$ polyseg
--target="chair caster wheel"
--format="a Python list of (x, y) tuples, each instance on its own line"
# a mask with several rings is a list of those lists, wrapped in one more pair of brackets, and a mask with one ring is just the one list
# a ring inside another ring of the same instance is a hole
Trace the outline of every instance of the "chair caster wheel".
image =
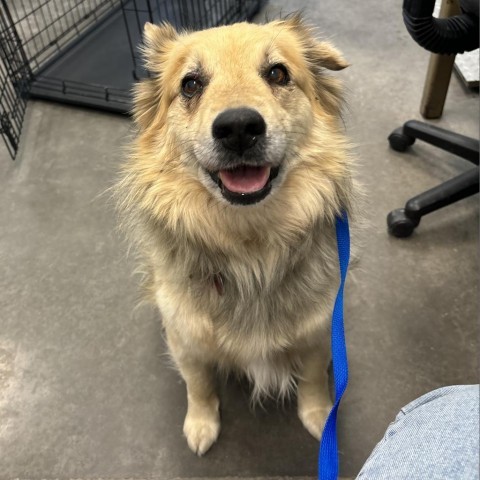
[(403, 238), (408, 237), (412, 234), (414, 230), (419, 224), (419, 220), (417, 221), (408, 217), (405, 213), (405, 209), (396, 209), (389, 213), (387, 217), (388, 230), (390, 234), (398, 238)]
[(415, 138), (410, 136), (404, 135), (402, 127), (395, 129), (389, 136), (388, 139), (391, 148), (396, 151), (403, 152), (410, 146), (415, 142)]

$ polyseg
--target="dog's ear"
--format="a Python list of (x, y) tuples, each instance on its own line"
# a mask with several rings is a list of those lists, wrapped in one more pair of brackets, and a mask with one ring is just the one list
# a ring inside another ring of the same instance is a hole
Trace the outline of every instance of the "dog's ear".
[(313, 29), (304, 23), (301, 13), (295, 13), (284, 20), (285, 24), (289, 29), (293, 30), (300, 40), (303, 47), (305, 56), (308, 63), (315, 68), (324, 68), (335, 71), (341, 70), (349, 66), (348, 61), (347, 63), (340, 52), (328, 42), (324, 41), (320, 42), (315, 38)]
[(152, 73), (159, 73), (165, 56), (171, 48), (173, 43), (178, 38), (178, 34), (174, 27), (167, 23), (166, 22), (159, 25), (155, 25), (147, 21), (144, 26), (143, 45), (141, 48), (147, 70)]
[(349, 65), (338, 50), (327, 41), (319, 42), (313, 40), (306, 51), (307, 57), (310, 63), (311, 63), (330, 70), (337, 71), (342, 70), (349, 66)]
[(176, 30), (169, 23), (164, 23), (160, 25), (156, 25), (146, 22), (144, 28), (144, 42), (140, 49), (144, 59), (144, 64), (148, 74), (148, 78), (144, 79), (137, 84), (134, 89), (134, 103), (133, 114), (134, 120), (138, 126), (143, 130), (153, 123), (159, 111), (163, 90), (162, 79), (162, 75), (169, 52), (173, 47), (174, 43), (178, 37)]
[(315, 101), (319, 102), (327, 112), (335, 116), (339, 116), (343, 103), (343, 99), (341, 83), (337, 79), (330, 75), (326, 74), (325, 70), (339, 71), (345, 68), (349, 65), (338, 50), (328, 42), (324, 41), (320, 41), (315, 38), (313, 29), (305, 24), (302, 18), (301, 14), (297, 13), (284, 19), (284, 25), (292, 31), (299, 39), (303, 55), (311, 75), (311, 79), (314, 92)]

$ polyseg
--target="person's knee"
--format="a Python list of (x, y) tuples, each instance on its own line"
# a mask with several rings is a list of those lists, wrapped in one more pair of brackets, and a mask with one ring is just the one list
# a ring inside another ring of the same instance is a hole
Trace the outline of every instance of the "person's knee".
[(367, 480), (387, 478), (403, 479), (440, 478), (458, 479), (469, 478), (478, 478), (479, 387), (478, 385), (461, 385), (441, 388), (426, 394), (405, 406), (397, 416), (395, 420), (388, 428), (383, 439), (375, 448), (357, 478)]

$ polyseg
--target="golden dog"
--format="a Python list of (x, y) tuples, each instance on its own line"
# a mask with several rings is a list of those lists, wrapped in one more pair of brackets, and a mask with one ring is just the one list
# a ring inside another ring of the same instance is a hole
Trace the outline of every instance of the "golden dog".
[(202, 456), (217, 439), (220, 429), (219, 400), (215, 390), (215, 371), (235, 371), (243, 373), (253, 382), (253, 399), (268, 395), (284, 395), (296, 387), (298, 392), (298, 415), (308, 431), (319, 439), (331, 404), (328, 389), (329, 340), (330, 318), (339, 280), (335, 233), (335, 216), (343, 210), (349, 212), (356, 196), (347, 144), (340, 123), (342, 100), (340, 84), (326, 70), (342, 70), (348, 64), (329, 43), (317, 41), (298, 15), (263, 25), (243, 23), (190, 33), (178, 33), (171, 26), (146, 24), (144, 54), (150, 77), (136, 85), (134, 115), (139, 131), (118, 186), (123, 222), (149, 271), (148, 290), (160, 309), (169, 350), (187, 386), (188, 408), (183, 429), (190, 449)]

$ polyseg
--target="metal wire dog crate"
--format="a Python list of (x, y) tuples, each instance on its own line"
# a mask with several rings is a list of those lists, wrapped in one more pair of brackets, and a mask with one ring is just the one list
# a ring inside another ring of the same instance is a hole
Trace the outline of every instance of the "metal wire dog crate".
[(142, 67), (137, 46), (141, 41), (144, 22), (149, 21), (155, 23), (166, 20), (179, 29), (200, 29), (250, 19), (266, 0), (29, 0), (0, 0), (0, 132), (13, 159), (17, 151), (27, 99), (33, 97), (46, 99), (127, 114), (132, 106), (130, 94), (132, 83), (146, 75)]

